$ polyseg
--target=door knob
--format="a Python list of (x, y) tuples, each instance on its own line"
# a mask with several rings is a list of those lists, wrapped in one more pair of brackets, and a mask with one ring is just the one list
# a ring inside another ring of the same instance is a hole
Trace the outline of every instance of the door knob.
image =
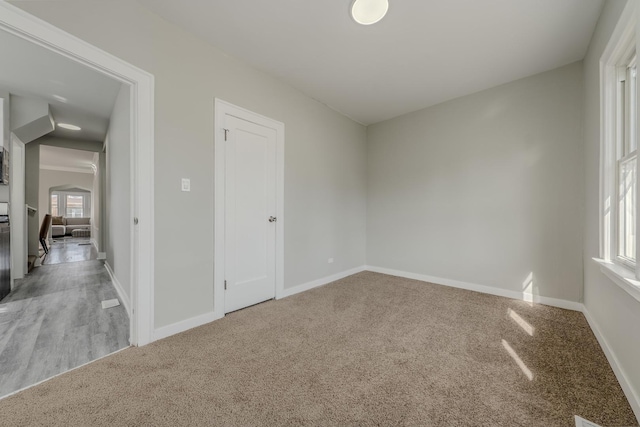
[(276, 222), (277, 220), (277, 218), (273, 216), (270, 216), (268, 221), (271, 222)]

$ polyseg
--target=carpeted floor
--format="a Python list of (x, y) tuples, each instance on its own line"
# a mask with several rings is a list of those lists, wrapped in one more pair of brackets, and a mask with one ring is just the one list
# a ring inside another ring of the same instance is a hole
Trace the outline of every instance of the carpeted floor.
[(581, 313), (429, 284), (365, 271), (321, 288), (276, 301), (272, 301), (227, 315), (224, 319), (141, 348), (131, 348), (0, 401), (0, 424), (15, 426), (54, 425), (148, 425), (163, 426), (196, 425), (243, 426), (329, 425), (518, 426), (573, 426), (574, 413), (604, 426), (638, 425), (612, 371)]

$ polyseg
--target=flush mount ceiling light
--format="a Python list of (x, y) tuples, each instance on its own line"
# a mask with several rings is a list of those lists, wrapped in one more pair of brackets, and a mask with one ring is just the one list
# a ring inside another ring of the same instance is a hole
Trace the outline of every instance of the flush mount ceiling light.
[(81, 128), (75, 125), (63, 123), (58, 123), (57, 125), (58, 127), (70, 130), (78, 131), (82, 129)]
[(388, 0), (354, 0), (351, 6), (351, 14), (353, 19), (358, 23), (364, 25), (369, 25), (374, 24), (381, 20), (387, 13), (389, 6)]

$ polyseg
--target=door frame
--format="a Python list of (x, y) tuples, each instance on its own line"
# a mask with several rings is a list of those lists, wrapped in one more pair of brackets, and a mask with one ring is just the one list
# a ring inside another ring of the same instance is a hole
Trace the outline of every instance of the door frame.
[(223, 128), (224, 118), (226, 114), (272, 129), (276, 131), (276, 239), (275, 260), (276, 299), (283, 297), (284, 289), (284, 150), (285, 127), (283, 123), (253, 112), (215, 97), (214, 160), (214, 258), (214, 312), (216, 318), (224, 317), (225, 291), (224, 287), (225, 273), (225, 164), (226, 157), (225, 148), (225, 133)]
[[(10, 211), (10, 221), (13, 237), (10, 242), (11, 264), (11, 290), (13, 291), (15, 287), (15, 280), (24, 278), (27, 271), (27, 261), (28, 257), (27, 244), (27, 211), (25, 199), (25, 192), (19, 193), (14, 189), (25, 185), (25, 144), (10, 131), (10, 160), (10, 196), (9, 200), (11, 204)], [(21, 230), (21, 235), (18, 239), (13, 229)], [(14, 204), (15, 199), (20, 199), (20, 204)], [(20, 156), (16, 155), (19, 150)]]
[(0, 31), (5, 31), (72, 60), (120, 82), (130, 86), (131, 123), (130, 128), (131, 138), (130, 165), (131, 177), (130, 188), (131, 206), (130, 217), (133, 224), (136, 218), (139, 224), (133, 226), (130, 238), (131, 256), (131, 268), (130, 277), (131, 283), (130, 344), (140, 346), (153, 342), (154, 320), (154, 167), (154, 76), (40, 19), (9, 3), (0, 1)]

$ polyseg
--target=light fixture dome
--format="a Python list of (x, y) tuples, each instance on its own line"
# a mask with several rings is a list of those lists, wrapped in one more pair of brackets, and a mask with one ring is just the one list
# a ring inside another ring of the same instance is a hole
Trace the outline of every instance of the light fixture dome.
[(374, 24), (381, 20), (387, 13), (389, 6), (388, 0), (354, 0), (351, 6), (351, 15), (356, 22), (363, 25), (369, 25)]
[(82, 129), (78, 126), (70, 124), (64, 123), (58, 123), (57, 125), (58, 127), (70, 130), (77, 131), (81, 130)]

